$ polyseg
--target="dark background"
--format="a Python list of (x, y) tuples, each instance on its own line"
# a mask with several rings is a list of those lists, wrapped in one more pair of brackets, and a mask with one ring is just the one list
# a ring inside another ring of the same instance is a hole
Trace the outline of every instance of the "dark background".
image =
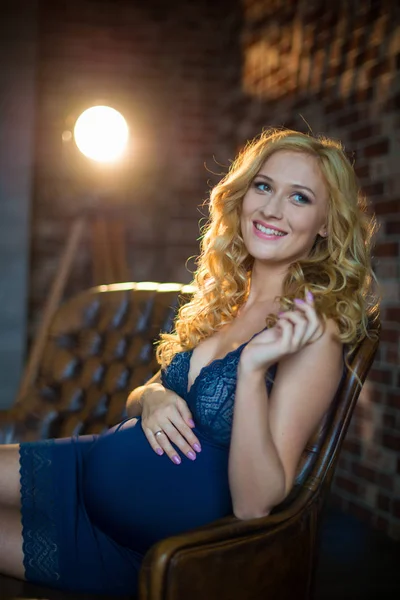
[[(382, 339), (378, 355), (360, 400), (340, 460), (331, 496), (342, 509), (353, 513), (395, 538), (400, 539), (400, 375), (399, 371), (400, 291), (399, 281), (400, 201), (399, 152), (400, 144), (400, 21), (397, 1), (251, 0), (193, 0), (189, 1), (68, 0), (19, 0), (1, 3), (0, 148), (0, 360), (1, 406), (8, 406), (13, 400), (28, 342), (33, 339), (74, 219), (84, 210), (118, 214), (126, 226), (130, 280), (190, 281), (195, 262), (186, 259), (198, 253), (199, 221), (207, 210), (199, 207), (244, 142), (265, 127), (282, 125), (342, 139), (363, 185), (381, 224), (373, 262), (382, 288)], [(62, 142), (62, 132), (70, 130), (82, 110), (96, 103), (108, 104), (123, 112), (129, 123), (133, 141), (126, 161), (114, 171), (97, 169), (78, 154), (73, 142)], [(66, 296), (93, 285), (90, 248), (85, 234), (67, 286)]]

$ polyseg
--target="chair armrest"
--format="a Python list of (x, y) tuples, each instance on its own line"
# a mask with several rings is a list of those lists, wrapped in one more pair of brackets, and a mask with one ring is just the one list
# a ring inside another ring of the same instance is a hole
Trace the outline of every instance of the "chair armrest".
[(241, 521), (233, 517), (228, 517), (201, 528), (163, 540), (152, 547), (146, 555), (142, 565), (139, 584), (139, 600), (150, 600), (220, 600), (224, 598), (254, 600), (261, 598), (276, 597), (276, 590), (280, 589), (279, 600), (293, 600), (293, 586), (296, 581), (296, 600), (306, 599), (311, 583), (309, 575), (314, 558), (314, 550), (317, 533), (317, 519), (320, 505), (318, 493), (297, 498), (289, 508), (263, 518)]

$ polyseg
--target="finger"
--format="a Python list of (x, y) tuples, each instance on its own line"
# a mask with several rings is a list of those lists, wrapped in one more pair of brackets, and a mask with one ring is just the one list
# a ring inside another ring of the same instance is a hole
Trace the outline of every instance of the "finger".
[(195, 427), (195, 424), (193, 420), (192, 414), (188, 407), (187, 403), (181, 398), (180, 397), (177, 401), (177, 407), (182, 417), (185, 421), (190, 427)]
[[(178, 401), (174, 410), (168, 417), (169, 420), (192, 448), (179, 446), (186, 455), (193, 449), (196, 453), (201, 451), (201, 445), (199, 440), (192, 431), (191, 426), (188, 426), (184, 416), (182, 414), (183, 410), (185, 415), (190, 415), (189, 420), (192, 420), (190, 410), (188, 409), (185, 401), (182, 399)], [(194, 421), (192, 421), (194, 427), (195, 426)]]
[(153, 449), (158, 453), (156, 449), (157, 446), (161, 448), (167, 455), (171, 460), (175, 464), (181, 464), (181, 458), (177, 452), (172, 446), (169, 440), (168, 436), (164, 431), (155, 437), (152, 431), (148, 430), (145, 432), (148, 440)]
[[(182, 421), (177, 425), (181, 428), (179, 430), (174, 423), (168, 423), (164, 425), (163, 429), (169, 440), (171, 442), (177, 447), (181, 450), (181, 452), (191, 460), (196, 460), (196, 454), (193, 449), (192, 445), (189, 445), (185, 437), (192, 434), (194, 439), (193, 444), (198, 444), (198, 448), (199, 446), (197, 439), (191, 431), (189, 427)], [(168, 453), (166, 448), (164, 444), (164, 450)], [(184, 431), (182, 436), (181, 429)]]
[(311, 324), (312, 322), (315, 326), (319, 326), (320, 321), (314, 307), (313, 301), (311, 304), (299, 299), (295, 299), (294, 301), (296, 304), (296, 308), (304, 314), (306, 314)]
[(311, 304), (298, 299), (294, 300), (298, 309), (307, 315), (310, 324), (305, 337), (307, 344), (312, 342), (320, 338), (315, 338), (315, 334), (319, 331), (323, 335), (323, 328), (321, 324), (321, 321), (316, 312), (313, 303)]
[(286, 321), (282, 319), (276, 324), (280, 327), (281, 333), (281, 338), (280, 342), (287, 353), (292, 351), (292, 347), (293, 323), (287, 320)]
[(288, 321), (292, 323), (293, 327), (292, 336), (291, 342), (294, 350), (299, 348), (302, 344), (307, 332), (309, 326), (309, 322), (306, 315), (298, 311), (289, 311), (284, 313), (281, 318)]
[(143, 430), (148, 441), (153, 450), (160, 456), (165, 453), (163, 449), (159, 444), (158, 438), (161, 436), (155, 436), (153, 432), (149, 429), (147, 428), (143, 428)]

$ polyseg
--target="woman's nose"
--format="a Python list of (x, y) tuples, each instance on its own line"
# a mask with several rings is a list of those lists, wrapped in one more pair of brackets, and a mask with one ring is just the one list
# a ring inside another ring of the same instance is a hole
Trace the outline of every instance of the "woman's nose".
[(267, 197), (261, 208), (261, 211), (266, 218), (269, 217), (281, 218), (283, 215), (283, 207), (282, 198), (277, 194), (272, 194)]

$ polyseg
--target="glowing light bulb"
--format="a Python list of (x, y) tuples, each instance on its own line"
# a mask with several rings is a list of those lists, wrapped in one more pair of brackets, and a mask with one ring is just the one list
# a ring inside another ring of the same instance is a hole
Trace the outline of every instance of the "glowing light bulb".
[(77, 146), (84, 155), (93, 160), (100, 162), (114, 162), (122, 156), (126, 148), (129, 135), (129, 131), (128, 126), (124, 118), (119, 112), (112, 108), (107, 106), (94, 106), (84, 111), (77, 120), (74, 129), (74, 138)]

